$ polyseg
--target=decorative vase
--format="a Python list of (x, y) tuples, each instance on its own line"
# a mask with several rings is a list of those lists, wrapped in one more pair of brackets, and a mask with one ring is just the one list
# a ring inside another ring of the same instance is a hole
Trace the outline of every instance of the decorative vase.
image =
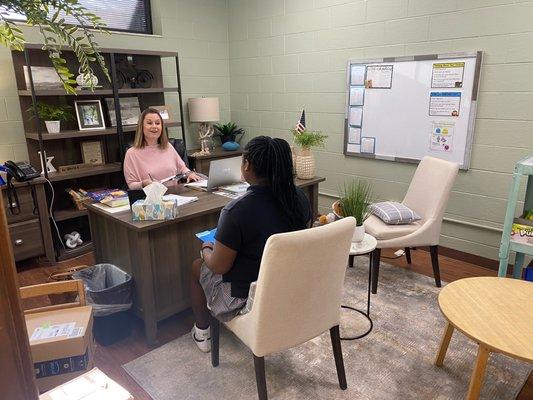
[(360, 225), (355, 227), (354, 232), (352, 238), (352, 242), (358, 243), (362, 241), (364, 238), (365, 234), (365, 230), (364, 225)]
[(296, 157), (296, 174), (299, 179), (310, 179), (314, 178), (315, 174), (315, 159), (313, 154), (310, 149), (302, 148)]
[(45, 121), (45, 123), (48, 133), (59, 133), (60, 131), (60, 121)]

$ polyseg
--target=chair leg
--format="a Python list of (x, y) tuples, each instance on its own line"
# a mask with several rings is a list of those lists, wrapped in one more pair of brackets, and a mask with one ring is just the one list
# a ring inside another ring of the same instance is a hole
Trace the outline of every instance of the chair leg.
[(340, 337), (339, 327), (338, 325), (330, 328), (330, 334), (333, 350), (336, 367), (338, 378), (340, 388), (343, 390), (347, 389), (347, 385), (342, 352)]
[(217, 367), (219, 364), (219, 338), (220, 324), (219, 320), (211, 316), (210, 320), (211, 334), (211, 362), (213, 367)]
[(405, 247), (405, 251), (406, 259), (408, 264), (411, 264), (411, 254), (410, 249), (409, 247)]
[(371, 289), (372, 294), (376, 294), (377, 292), (378, 281), (379, 273), (379, 267), (380, 261), (381, 249), (376, 248), (373, 252), (372, 257), (372, 291)]
[(267, 400), (267, 392), (265, 372), (265, 368), (264, 357), (258, 357), (254, 355), (254, 365), (255, 369), (256, 381), (258, 393), (258, 400)]
[(354, 264), (354, 260), (355, 256), (353, 255), (349, 255), (349, 262), (348, 266), (353, 268)]
[(437, 287), (441, 287), (440, 273), (438, 259), (438, 245), (433, 245), (435, 246), (430, 246), (430, 251), (433, 270), (435, 282)]

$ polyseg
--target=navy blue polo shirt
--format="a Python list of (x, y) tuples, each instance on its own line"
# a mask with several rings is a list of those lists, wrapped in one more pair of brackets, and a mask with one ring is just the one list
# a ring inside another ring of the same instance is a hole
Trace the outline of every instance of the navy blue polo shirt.
[(247, 298), (249, 289), (250, 283), (257, 280), (263, 251), (267, 240), (271, 235), (305, 228), (311, 219), (311, 209), (308, 199), (300, 188), (296, 188), (300, 207), (305, 217), (305, 224), (296, 228), (291, 227), (285, 212), (281, 208), (272, 193), (270, 187), (264, 186), (250, 186), (243, 196), (231, 202), (224, 207), (219, 218), (215, 240), (238, 252), (231, 270), (223, 275), (223, 281), (231, 283), (231, 296), (241, 298)]

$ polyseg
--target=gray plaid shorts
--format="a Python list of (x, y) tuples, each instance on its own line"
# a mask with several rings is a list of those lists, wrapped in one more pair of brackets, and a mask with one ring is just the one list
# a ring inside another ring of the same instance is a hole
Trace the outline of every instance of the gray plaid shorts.
[(237, 315), (246, 304), (247, 299), (243, 298), (236, 298), (231, 296), (231, 282), (223, 282), (222, 276), (211, 271), (204, 262), (201, 266), (200, 273), (200, 283), (204, 291), (206, 298), (208, 307), (214, 317), (224, 322), (230, 321), (232, 319)]

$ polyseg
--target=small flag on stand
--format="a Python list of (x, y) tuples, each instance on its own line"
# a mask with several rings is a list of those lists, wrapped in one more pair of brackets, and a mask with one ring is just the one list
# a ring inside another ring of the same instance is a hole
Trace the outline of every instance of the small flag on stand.
[(302, 111), (299, 121), (296, 125), (295, 129), (298, 133), (302, 133), (306, 129), (305, 116), (305, 111), (303, 108)]

